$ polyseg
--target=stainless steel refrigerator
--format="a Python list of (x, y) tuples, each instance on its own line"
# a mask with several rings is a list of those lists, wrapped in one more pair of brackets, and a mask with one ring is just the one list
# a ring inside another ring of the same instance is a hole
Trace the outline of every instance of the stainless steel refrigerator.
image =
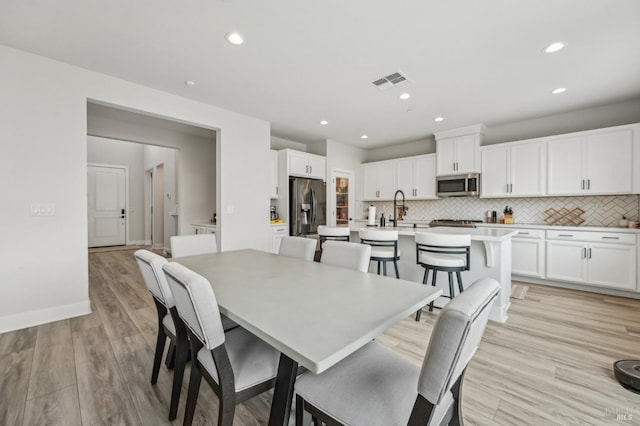
[(317, 226), (326, 224), (326, 186), (323, 180), (294, 177), (289, 177), (289, 207), (290, 235), (301, 236), (313, 234), (317, 234)]

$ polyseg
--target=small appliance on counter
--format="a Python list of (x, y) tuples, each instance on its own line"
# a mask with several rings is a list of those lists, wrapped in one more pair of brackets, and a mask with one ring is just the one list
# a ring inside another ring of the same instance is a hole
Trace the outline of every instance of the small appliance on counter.
[(271, 206), (270, 211), (270, 219), (271, 221), (279, 219), (279, 215), (278, 215), (276, 206)]

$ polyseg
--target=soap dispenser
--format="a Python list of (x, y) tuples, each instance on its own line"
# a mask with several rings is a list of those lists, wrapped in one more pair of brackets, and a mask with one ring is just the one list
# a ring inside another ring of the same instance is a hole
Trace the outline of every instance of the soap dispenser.
[(385, 227), (386, 225), (386, 221), (384, 215), (384, 213), (381, 213), (380, 222), (380, 227)]

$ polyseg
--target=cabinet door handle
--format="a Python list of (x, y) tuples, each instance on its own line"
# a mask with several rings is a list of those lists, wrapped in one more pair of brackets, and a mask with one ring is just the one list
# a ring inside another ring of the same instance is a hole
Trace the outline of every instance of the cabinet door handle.
[(587, 189), (590, 190), (590, 179), (587, 179)]
[(279, 193), (279, 188), (277, 185), (275, 189), (277, 190), (275, 191), (277, 196)]
[(531, 233), (527, 232), (518, 232), (519, 235), (528, 235)]
[(591, 259), (592, 255), (592, 250), (590, 247), (588, 250), (588, 258)]
[(582, 249), (583, 254), (583, 258), (586, 258), (587, 256), (587, 249), (585, 248)]
[(573, 235), (571, 234), (560, 234), (557, 236), (562, 237), (573, 237)]
[(312, 173), (312, 166), (309, 166), (309, 173)]
[(619, 238), (619, 237), (603, 236), (602, 239), (618, 240)]
[(582, 182), (581, 185), (582, 190), (586, 189), (585, 188), (585, 181), (584, 179), (580, 182)]

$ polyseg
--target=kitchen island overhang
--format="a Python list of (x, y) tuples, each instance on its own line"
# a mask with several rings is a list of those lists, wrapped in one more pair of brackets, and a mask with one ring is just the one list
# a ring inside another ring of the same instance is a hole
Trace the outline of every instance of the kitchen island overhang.
[[(511, 238), (518, 231), (506, 229), (470, 228), (452, 227), (417, 228), (407, 227), (389, 227), (381, 228), (377, 227), (374, 229), (398, 231), (398, 244), (400, 255), (399, 268), (400, 278), (412, 281), (422, 282), (425, 269), (416, 262), (415, 232), (450, 234), (469, 234), (471, 238), (471, 245), (470, 270), (461, 272), (463, 283), (466, 289), (479, 279), (488, 277), (496, 279), (501, 284), (501, 291), (492, 309), (490, 316), (491, 320), (503, 323), (507, 321), (507, 313), (510, 306), (511, 282)], [(436, 285), (443, 290), (443, 294), (448, 294), (448, 277), (446, 273), (439, 273), (437, 277)], [(351, 231), (351, 241), (359, 242), (358, 231), (367, 228), (362, 226), (352, 226)], [(440, 298), (435, 304), (439, 306), (447, 302), (449, 298)], [(375, 264), (371, 264), (369, 272), (375, 273)], [(431, 285), (431, 273), (427, 285)]]

